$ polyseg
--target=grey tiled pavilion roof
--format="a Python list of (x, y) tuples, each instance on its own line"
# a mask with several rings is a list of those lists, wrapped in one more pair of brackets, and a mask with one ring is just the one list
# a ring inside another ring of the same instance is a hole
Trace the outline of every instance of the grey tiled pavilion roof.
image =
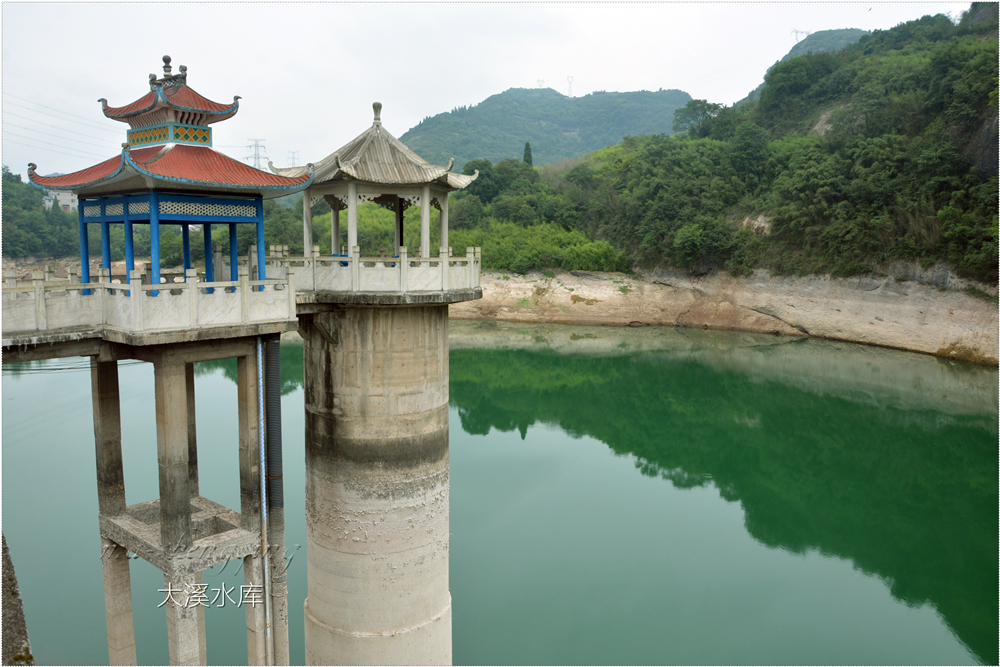
[[(360, 135), (330, 155), (313, 164), (315, 175), (312, 185), (316, 186), (339, 180), (354, 180), (378, 184), (395, 185), (416, 185), (433, 184), (448, 190), (462, 190), (478, 177), (478, 170), (471, 176), (449, 172), (454, 163), (453, 157), (447, 166), (431, 165), (383, 128), (380, 118), (381, 104), (377, 102), (373, 106), (375, 113), (373, 125)], [(269, 162), (270, 169), (277, 174), (287, 177), (298, 177), (308, 173), (308, 167), (277, 168)]]

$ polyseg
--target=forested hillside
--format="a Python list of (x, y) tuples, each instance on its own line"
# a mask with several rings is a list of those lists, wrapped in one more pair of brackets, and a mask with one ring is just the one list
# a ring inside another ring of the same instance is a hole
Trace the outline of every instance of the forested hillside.
[[(928, 264), (947, 259), (962, 276), (997, 282), (997, 4), (976, 3), (957, 26), (941, 14), (868, 35), (837, 53), (814, 53), (781, 62), (770, 71), (760, 100), (732, 108), (695, 99), (674, 117), (681, 134), (632, 137), (618, 145), (541, 170), (541, 179), (507, 179), (496, 189), (490, 169), (474, 161), (481, 178), (454, 199), (454, 223), (486, 230), (504, 220), (525, 226), (546, 222), (605, 241), (640, 265), (675, 265), (699, 273), (723, 268), (740, 275), (762, 266), (779, 272), (848, 274), (877, 271), (890, 259), (909, 259)], [(502, 161), (492, 171), (514, 173), (519, 165)]]
[[(797, 42), (788, 53), (779, 60), (775, 65), (790, 59), (810, 53), (833, 52), (839, 51), (850, 45), (855, 43), (863, 36), (870, 33), (859, 29), (837, 29), (831, 30), (818, 31), (808, 35), (803, 39)], [(736, 104), (758, 100), (765, 85), (763, 82), (743, 100)]]
[(690, 95), (678, 90), (623, 92), (597, 92), (581, 97), (567, 97), (550, 88), (540, 89), (510, 89), (471, 107), (463, 107), (425, 119), (400, 137), (401, 141), (431, 163), (446, 164), (451, 157), (455, 157), (457, 170), (472, 159), (485, 158), (495, 162), (507, 158), (521, 158), (526, 141), (531, 143), (535, 167), (583, 154), (621, 142), (625, 136), (661, 133), (670, 134), (673, 112), (691, 100)]

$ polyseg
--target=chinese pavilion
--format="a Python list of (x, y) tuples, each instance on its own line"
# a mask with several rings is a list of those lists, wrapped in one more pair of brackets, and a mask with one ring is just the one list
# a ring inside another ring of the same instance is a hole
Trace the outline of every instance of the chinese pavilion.
[(29, 164), (29, 182), (41, 188), (73, 191), (79, 198), (81, 281), (89, 284), (89, 247), (86, 224), (101, 224), (102, 268), (110, 269), (110, 223), (124, 224), (126, 265), (129, 279), (134, 269), (133, 224), (149, 224), (150, 230), (152, 283), (160, 284), (160, 224), (181, 225), (184, 269), (191, 268), (189, 229), (191, 224), (203, 224), (207, 282), (213, 282), (212, 224), (229, 224), (231, 280), (237, 280), (237, 224), (252, 224), (256, 226), (258, 280), (265, 280), (263, 213), (262, 199), (292, 194), (306, 187), (313, 180), (312, 167), (303, 168), (295, 177), (285, 177), (260, 171), (224, 155), (213, 149), (211, 124), (228, 119), (239, 110), (239, 95), (228, 105), (206, 99), (187, 85), (187, 67), (180, 65), (179, 74), (171, 74), (170, 56), (163, 56), (163, 78), (149, 74), (149, 93), (123, 107), (111, 107), (101, 98), (104, 116), (130, 125), (121, 154), (89, 168), (56, 177), (38, 176), (36, 164)]
[[(303, 206), (304, 246), (307, 250), (312, 247), (312, 230), (311, 206), (323, 197), (333, 210), (331, 222), (332, 254), (338, 254), (337, 241), (340, 237), (339, 212), (346, 209), (348, 214), (347, 244), (349, 253), (357, 244), (357, 206), (372, 201), (396, 213), (394, 255), (403, 243), (403, 212), (411, 205), (421, 206), (421, 257), (430, 257), (430, 206), (440, 210), (440, 248), (448, 248), (448, 195), (450, 191), (463, 189), (479, 176), (477, 170), (473, 176), (451, 173), (454, 158), (446, 166), (431, 165), (388, 132), (381, 123), (382, 103), (374, 102), (374, 124), (363, 133), (336, 151), (315, 164), (314, 179), (305, 194), (309, 205)], [(282, 169), (269, 165), (274, 173), (291, 178), (305, 178), (310, 168), (298, 167)]]

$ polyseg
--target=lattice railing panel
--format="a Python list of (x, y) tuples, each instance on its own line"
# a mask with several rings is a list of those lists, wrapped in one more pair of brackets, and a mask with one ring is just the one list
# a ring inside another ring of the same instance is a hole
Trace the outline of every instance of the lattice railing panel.
[(255, 217), (257, 212), (256, 206), (250, 205), (221, 204), (196, 202), (160, 201), (159, 206), (159, 214), (164, 215), (213, 216), (224, 217)]

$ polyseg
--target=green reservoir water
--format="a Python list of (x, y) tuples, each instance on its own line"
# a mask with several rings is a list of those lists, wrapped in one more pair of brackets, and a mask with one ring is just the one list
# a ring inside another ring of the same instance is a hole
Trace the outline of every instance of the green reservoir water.
[[(829, 342), (693, 330), (566, 327), (451, 322), (451, 582), (455, 664), (719, 664), (996, 664), (998, 659), (998, 371), (919, 355)], [(67, 359), (3, 369), (3, 525), (19, 580), (34, 655), (40, 664), (99, 664), (107, 661), (88, 361)], [(292, 662), (304, 661), (302, 602), (306, 596), (302, 366), (301, 344), (282, 344), (286, 509)], [(238, 510), (235, 363), (199, 364), (196, 382), (201, 495)], [(127, 501), (132, 505), (158, 496), (152, 366), (122, 361), (120, 373)], [(130, 565), (139, 663), (168, 662), (161, 573), (139, 559)], [(237, 665), (246, 661), (245, 612), (219, 600), (206, 611), (209, 663)], [(244, 583), (236, 562), (205, 573), (210, 592)]]

